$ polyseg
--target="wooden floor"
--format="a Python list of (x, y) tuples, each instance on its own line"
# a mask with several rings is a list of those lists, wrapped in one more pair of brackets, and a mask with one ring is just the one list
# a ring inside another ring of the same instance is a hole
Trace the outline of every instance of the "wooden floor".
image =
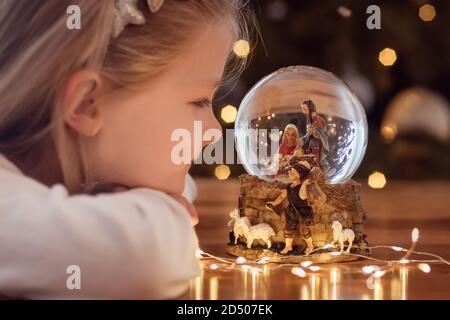
[[(426, 273), (419, 270), (416, 263), (411, 263), (402, 267), (397, 267), (377, 281), (372, 290), (367, 287), (367, 276), (360, 272), (362, 266), (375, 263), (364, 261), (322, 265), (321, 270), (314, 272), (310, 271), (304, 279), (291, 274), (291, 268), (280, 268), (271, 264), (262, 267), (262, 272), (256, 275), (239, 270), (224, 271), (220, 268), (214, 271), (210, 269), (211, 261), (202, 261), (202, 276), (192, 281), (189, 291), (181, 298), (188, 299), (450, 299), (450, 266), (441, 264), (429, 263), (432, 272)], [(371, 189), (364, 184), (362, 194), (362, 201), (368, 215), (365, 229), (370, 245), (391, 245), (409, 247), (411, 240), (411, 232), (414, 227), (419, 227), (420, 235), (416, 250), (435, 253), (450, 261), (450, 182), (430, 182), (390, 181), (384, 189), (378, 190)], [(229, 231), (226, 225), (229, 219), (228, 213), (237, 206), (239, 187), (237, 180), (220, 181), (207, 179), (198, 179), (199, 196), (196, 203), (200, 216), (200, 222), (197, 228), (201, 249), (217, 256), (230, 258), (225, 251)], [(377, 249), (371, 256), (384, 259), (396, 259), (401, 256), (393, 250)], [(409, 259), (434, 259), (429, 257), (413, 256)]]

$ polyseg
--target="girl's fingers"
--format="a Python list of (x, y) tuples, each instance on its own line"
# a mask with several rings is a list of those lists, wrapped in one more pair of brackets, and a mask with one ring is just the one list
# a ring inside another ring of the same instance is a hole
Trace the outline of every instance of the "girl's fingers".
[(190, 202), (183, 196), (174, 194), (170, 194), (170, 196), (171, 196), (185, 207), (188, 211), (190, 215), (194, 226), (198, 224), (199, 220), (199, 216), (197, 211), (194, 205)]

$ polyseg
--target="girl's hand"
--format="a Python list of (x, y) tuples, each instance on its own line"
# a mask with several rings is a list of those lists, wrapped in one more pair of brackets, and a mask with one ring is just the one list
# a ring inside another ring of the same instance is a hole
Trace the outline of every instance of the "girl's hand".
[[(125, 186), (117, 184), (111, 183), (98, 183), (85, 188), (84, 192), (88, 194), (94, 195), (102, 193), (118, 193), (127, 191), (129, 188)], [(188, 211), (191, 216), (192, 222), (194, 226), (198, 224), (199, 218), (197, 211), (194, 205), (185, 198), (184, 196), (175, 194), (168, 194), (173, 198), (184, 206)]]
[(192, 222), (192, 223), (194, 226), (198, 224), (199, 220), (199, 216), (197, 211), (194, 205), (190, 202), (184, 196), (176, 194), (168, 194), (172, 197), (177, 201), (183, 205), (188, 211), (191, 216)]

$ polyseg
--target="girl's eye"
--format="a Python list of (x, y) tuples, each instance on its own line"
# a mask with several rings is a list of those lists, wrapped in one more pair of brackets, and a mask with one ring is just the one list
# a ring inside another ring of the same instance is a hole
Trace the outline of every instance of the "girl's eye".
[(204, 99), (197, 101), (191, 103), (197, 107), (202, 108), (210, 107), (211, 105), (211, 101), (208, 99)]

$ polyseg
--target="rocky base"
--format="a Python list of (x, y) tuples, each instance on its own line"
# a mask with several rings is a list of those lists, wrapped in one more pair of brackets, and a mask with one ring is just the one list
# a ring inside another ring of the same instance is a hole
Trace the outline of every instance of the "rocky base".
[[(245, 246), (241, 244), (234, 245), (232, 244), (228, 244), (226, 250), (227, 253), (233, 256), (242, 256), (249, 260), (257, 260), (266, 257), (270, 257), (270, 262), (281, 263), (300, 263), (306, 261), (310, 261), (316, 264), (319, 263), (329, 263), (344, 262), (357, 261), (363, 258), (346, 254), (345, 252), (337, 256), (331, 255), (331, 251), (323, 250), (314, 252), (309, 255), (293, 255), (295, 254), (283, 255), (274, 251), (266, 249), (252, 248), (249, 249)], [(351, 253), (353, 253), (367, 256), (370, 254), (369, 250), (352, 249)]]

